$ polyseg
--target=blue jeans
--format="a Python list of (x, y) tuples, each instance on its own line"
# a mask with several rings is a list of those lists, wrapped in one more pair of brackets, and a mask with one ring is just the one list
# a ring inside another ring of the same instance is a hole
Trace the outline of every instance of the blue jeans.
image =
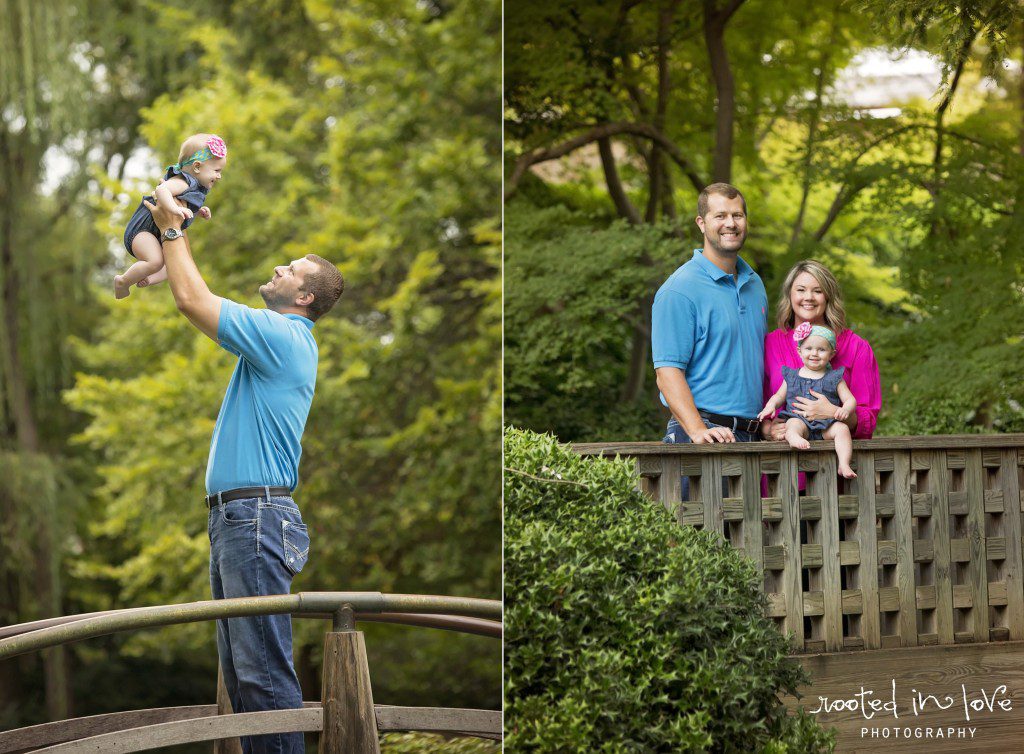
[[(670, 444), (692, 443), (689, 436), (674, 417), (669, 420), (662, 442)], [(736, 429), (733, 433), (737, 442), (753, 442), (761, 439), (758, 434)], [(681, 476), (681, 497), (684, 501), (689, 499), (689, 477)], [(728, 481), (724, 476), (722, 480), (723, 496), (728, 496)], [(719, 426), (704, 418), (704, 423), (707, 428)]]
[[(238, 500), (211, 505), (209, 520), (211, 590), (214, 599), (289, 594), (293, 576), (301, 570), (308, 558), (309, 536), (298, 509), (291, 497), (263, 497)], [(223, 619), (217, 622), (217, 646), (226, 689), (235, 712), (239, 713), (303, 707), (302, 696), (292, 658), (291, 615), (272, 615)], [(244, 754), (303, 754), (304, 745), (302, 732), (245, 737), (241, 739)]]

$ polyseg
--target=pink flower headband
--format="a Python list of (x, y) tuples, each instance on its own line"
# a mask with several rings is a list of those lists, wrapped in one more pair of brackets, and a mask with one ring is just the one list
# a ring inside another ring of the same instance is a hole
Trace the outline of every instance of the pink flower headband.
[(215, 158), (225, 158), (227, 155), (227, 148), (225, 143), (222, 138), (216, 135), (211, 135), (207, 141), (203, 148), (194, 153), (191, 157), (167, 168), (169, 170), (177, 168), (179, 169), (193, 162), (200, 162)]
[(832, 330), (826, 327), (813, 325), (809, 322), (803, 322), (793, 330), (793, 339), (799, 344), (809, 336), (814, 335), (821, 337), (829, 343), (833, 351), (837, 349), (836, 337)]

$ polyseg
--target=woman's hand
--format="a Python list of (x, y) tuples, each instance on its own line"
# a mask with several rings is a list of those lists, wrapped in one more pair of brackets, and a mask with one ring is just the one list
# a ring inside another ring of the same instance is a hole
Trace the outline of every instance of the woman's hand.
[(761, 426), (761, 434), (764, 439), (770, 441), (781, 441), (785, 439), (785, 420), (780, 418), (776, 418), (772, 420), (763, 422)]
[(808, 420), (829, 419), (838, 418), (836, 414), (838, 407), (833, 404), (822, 394), (812, 390), (810, 394), (816, 397), (814, 401), (800, 395), (793, 400), (793, 405), (796, 413)]

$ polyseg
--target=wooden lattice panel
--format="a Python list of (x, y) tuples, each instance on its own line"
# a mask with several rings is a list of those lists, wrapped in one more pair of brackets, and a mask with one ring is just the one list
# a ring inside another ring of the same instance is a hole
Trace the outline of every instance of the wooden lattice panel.
[(794, 649), (810, 652), (1012, 640), (1024, 640), (1024, 566), (1022, 562), (1022, 488), (1024, 484), (1024, 435), (900, 438), (854, 442), (855, 481), (838, 478), (834, 451), (830, 443), (813, 443), (809, 451), (795, 452), (779, 442), (706, 446), (646, 444), (576, 446), (581, 453), (634, 455), (641, 489), (664, 505), (680, 524), (712, 530), (750, 558), (763, 573), (768, 615), (793, 637)]

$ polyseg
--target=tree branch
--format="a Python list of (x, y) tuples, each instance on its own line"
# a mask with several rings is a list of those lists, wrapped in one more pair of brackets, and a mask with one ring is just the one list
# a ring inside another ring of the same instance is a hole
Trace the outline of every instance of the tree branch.
[(626, 194), (619, 177), (609, 137), (603, 137), (598, 140), (599, 153), (607, 187), (612, 200), (620, 216), (632, 224), (636, 225), (642, 222), (639, 212), (631, 202)]
[(630, 134), (644, 137), (658, 144), (683, 171), (697, 191), (703, 190), (707, 183), (697, 172), (696, 168), (683, 154), (679, 147), (653, 126), (645, 123), (615, 122), (594, 127), (584, 133), (553, 146), (532, 151), (518, 158), (506, 185), (505, 200), (512, 196), (526, 172), (531, 166), (547, 161), (558, 159), (576, 150), (601, 139), (622, 134)]

